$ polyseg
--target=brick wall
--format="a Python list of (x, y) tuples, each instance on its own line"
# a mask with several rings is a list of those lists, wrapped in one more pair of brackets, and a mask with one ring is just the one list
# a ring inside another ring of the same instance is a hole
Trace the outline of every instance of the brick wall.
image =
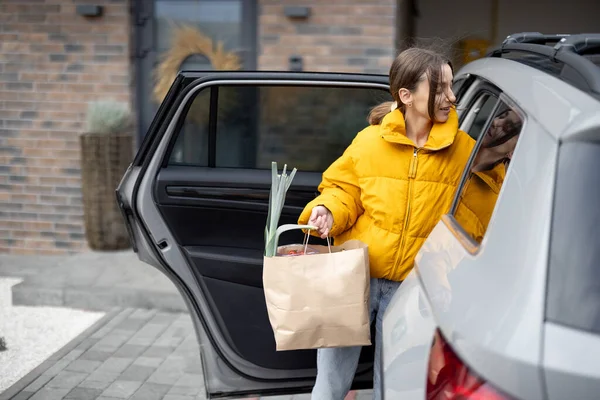
[[(395, 52), (396, 0), (275, 0), (258, 0), (259, 8), (258, 45), (259, 49), (258, 64), (260, 70), (288, 70), (289, 66), (288, 58), (292, 55), (300, 55), (303, 59), (305, 71), (387, 73)], [(284, 6), (307, 6), (312, 10), (309, 18), (302, 20), (288, 19), (284, 14)]]
[[(129, 6), (127, 0), (0, 0), (0, 252), (50, 254), (74, 252), (86, 248), (82, 215), (78, 134), (83, 130), (87, 102), (98, 99), (110, 99), (130, 101), (129, 18)], [(76, 14), (76, 4), (95, 4), (104, 6), (104, 16), (89, 19)]]

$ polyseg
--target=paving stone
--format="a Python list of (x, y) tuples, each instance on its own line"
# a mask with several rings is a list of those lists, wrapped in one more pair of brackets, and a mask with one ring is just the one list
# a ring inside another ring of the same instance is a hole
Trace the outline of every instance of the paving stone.
[(170, 385), (166, 385), (146, 382), (134, 393), (130, 400), (161, 400), (166, 394), (170, 390)]
[(114, 352), (118, 349), (129, 340), (134, 333), (133, 331), (119, 331), (115, 330), (103, 338), (98, 341), (90, 350), (103, 351)]
[(189, 323), (185, 324), (175, 321), (161, 334), (152, 345), (155, 346), (159, 346), (176, 347), (180, 345), (183, 341), (190, 333), (191, 327)]
[(172, 386), (168, 393), (169, 394), (173, 395), (192, 396), (196, 396), (204, 392), (204, 387), (184, 386), (179, 386), (175, 385), (173, 386)]
[(178, 395), (168, 394), (161, 400), (196, 400), (196, 396), (192, 395), (190, 396), (182, 395)]
[[(85, 380), (79, 384), (78, 387), (81, 388), (97, 389), (102, 391), (108, 387), (113, 382), (111, 381), (101, 381)], [(115, 378), (116, 380), (116, 375)]]
[(120, 373), (117, 372), (103, 371), (97, 369), (89, 375), (86, 381), (90, 381), (105, 382), (111, 383), (117, 379), (120, 374)]
[(62, 360), (71, 361), (78, 359), (84, 352), (85, 350), (77, 348), (72, 350), (63, 357)]
[(89, 337), (95, 339), (100, 339), (104, 337), (110, 333), (114, 328), (114, 326), (108, 326), (106, 325), (104, 326), (95, 332)]
[(156, 369), (156, 367), (152, 367), (132, 364), (120, 375), (120, 379), (125, 380), (139, 381), (143, 382), (147, 380), (152, 374)]
[(103, 396), (120, 398), (127, 399), (133, 395), (138, 389), (141, 386), (142, 382), (137, 381), (133, 381), (117, 380), (110, 385), (102, 394)]
[(130, 358), (110, 357), (105, 361), (98, 367), (97, 371), (120, 373), (124, 371), (134, 360)]
[(91, 338), (96, 338), (100, 339), (104, 337), (110, 333), (115, 327), (123, 321), (127, 319), (129, 315), (131, 315), (134, 310), (130, 308), (126, 308), (117, 315), (106, 324), (98, 330), (91, 335)]
[(78, 359), (71, 362), (66, 368), (64, 369), (68, 371), (83, 372), (90, 373), (97, 369), (102, 363), (101, 361), (95, 361), (82, 359)]
[(132, 357), (134, 358), (140, 356), (147, 348), (147, 346), (125, 344), (119, 348), (114, 354), (113, 356), (116, 357)]
[(163, 361), (163, 359), (159, 357), (153, 357), (141, 356), (134, 360), (134, 364), (137, 365), (157, 368)]
[(147, 321), (146, 319), (131, 318), (131, 317), (121, 322), (116, 328), (129, 331), (133, 331), (133, 332), (137, 331), (148, 322)]
[(189, 374), (184, 373), (180, 378), (176, 381), (175, 386), (180, 386), (195, 387), (200, 388), (204, 387), (203, 377), (199, 375)]
[(102, 361), (102, 362), (110, 358), (113, 353), (105, 351), (87, 350), (89, 351), (87, 351), (81, 355), (80, 359), (96, 361)]
[(46, 384), (45, 388), (53, 388), (68, 389), (67, 392), (71, 390), (85, 379), (88, 375), (87, 373), (68, 371), (62, 371)]
[(55, 376), (44, 373), (37, 378), (24, 389), (26, 391), (35, 392), (39, 390)]
[(141, 319), (148, 320), (153, 317), (157, 313), (158, 309), (137, 309), (128, 317), (131, 319)]
[(27, 400), (31, 398), (34, 393), (35, 392), (26, 391), (22, 391), (20, 392), (11, 398), (11, 400)]
[(142, 354), (142, 356), (147, 357), (152, 357), (165, 358), (173, 353), (175, 349), (175, 347), (166, 347), (150, 346)]
[(203, 375), (202, 364), (199, 355), (197, 356), (192, 356), (186, 357), (185, 364), (183, 371), (184, 372), (189, 374), (198, 375)]
[(63, 388), (43, 388), (34, 394), (29, 400), (62, 400), (64, 397), (71, 389)]
[(103, 389), (89, 388), (76, 387), (69, 392), (65, 397), (65, 399), (88, 400), (94, 400), (103, 393)]
[(180, 315), (180, 314), (161, 311), (162, 312), (157, 312), (154, 317), (150, 320), (150, 323), (157, 324), (169, 325), (170, 324), (177, 319)]
[(145, 325), (137, 332), (136, 332), (132, 338), (130, 338), (127, 344), (148, 346), (152, 344), (156, 339), (168, 326), (164, 324), (157, 324), (150, 322)]
[(152, 375), (148, 378), (148, 382), (173, 385), (178, 381), (183, 374), (183, 370), (185, 365), (185, 359), (180, 357), (169, 357), (164, 361)]
[(58, 361), (52, 366), (45, 371), (44, 370), (44, 374), (49, 375), (56, 375), (60, 373), (70, 362), (71, 361), (62, 359)]
[(83, 352), (82, 353), (86, 351), (96, 344), (100, 339), (96, 338), (90, 338), (88, 337), (78, 344), (75, 350), (80, 350)]

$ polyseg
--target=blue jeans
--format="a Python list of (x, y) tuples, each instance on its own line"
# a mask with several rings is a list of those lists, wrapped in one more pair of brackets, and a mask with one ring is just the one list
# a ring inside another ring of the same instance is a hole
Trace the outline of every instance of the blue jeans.
[[(362, 347), (347, 347), (319, 349), (317, 353), (317, 375), (316, 382), (311, 395), (311, 400), (343, 400), (349, 391), (357, 368)], [(373, 400), (381, 400), (381, 372), (380, 367), (382, 340), (382, 321), (384, 313), (392, 297), (401, 283), (382, 279), (370, 279), (370, 312), (371, 324), (375, 318), (376, 333), (374, 342), (375, 346), (374, 371), (373, 382), (374, 386), (373, 395)]]

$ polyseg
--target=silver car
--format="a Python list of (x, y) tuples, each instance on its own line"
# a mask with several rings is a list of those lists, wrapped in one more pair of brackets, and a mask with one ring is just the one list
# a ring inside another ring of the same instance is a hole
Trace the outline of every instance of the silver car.
[[(600, 286), (596, 266), (600, 257), (600, 172), (600, 70), (595, 54), (600, 54), (600, 35), (545, 35), (529, 33), (510, 36), (499, 49), (454, 74), (461, 128), (478, 142), (455, 191), (455, 201), (423, 245), (413, 270), (392, 300), (383, 321), (383, 392), (386, 399), (589, 399), (600, 397)], [(262, 289), (263, 234), (268, 204), (271, 160), (300, 169), (288, 194), (280, 223), (294, 223), (305, 204), (313, 199), (323, 171), (364, 127), (369, 108), (390, 98), (387, 76), (348, 74), (268, 72), (183, 72), (175, 79), (116, 194), (130, 231), (131, 241), (140, 259), (164, 272), (179, 289), (190, 310), (200, 346), (207, 396), (211, 399), (310, 392), (316, 373), (315, 350), (276, 352)], [(353, 388), (372, 388), (373, 348), (364, 348)], [(297, 232), (282, 237), (282, 244), (302, 241)]]

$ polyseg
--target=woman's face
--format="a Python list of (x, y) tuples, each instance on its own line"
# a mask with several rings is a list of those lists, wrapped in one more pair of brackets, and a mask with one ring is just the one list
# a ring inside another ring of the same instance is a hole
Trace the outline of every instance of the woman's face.
[[(452, 70), (449, 65), (445, 64), (442, 69), (440, 79), (440, 83), (437, 87), (434, 111), (434, 122), (438, 122), (443, 123), (447, 121), (451, 108), (456, 99), (452, 90), (452, 85), (453, 77)], [(429, 113), (430, 78), (425, 73), (421, 78), (414, 92), (404, 93), (409, 95), (404, 98), (401, 92), (400, 97), (406, 106), (406, 114), (413, 113), (427, 119), (431, 119)]]
[(482, 141), (480, 149), (476, 157), (473, 168), (474, 172), (478, 172), (490, 169), (499, 161), (505, 159), (510, 160), (517, 143), (522, 124), (521, 118), (514, 110), (508, 109), (501, 113), (493, 120), (491, 125)]

